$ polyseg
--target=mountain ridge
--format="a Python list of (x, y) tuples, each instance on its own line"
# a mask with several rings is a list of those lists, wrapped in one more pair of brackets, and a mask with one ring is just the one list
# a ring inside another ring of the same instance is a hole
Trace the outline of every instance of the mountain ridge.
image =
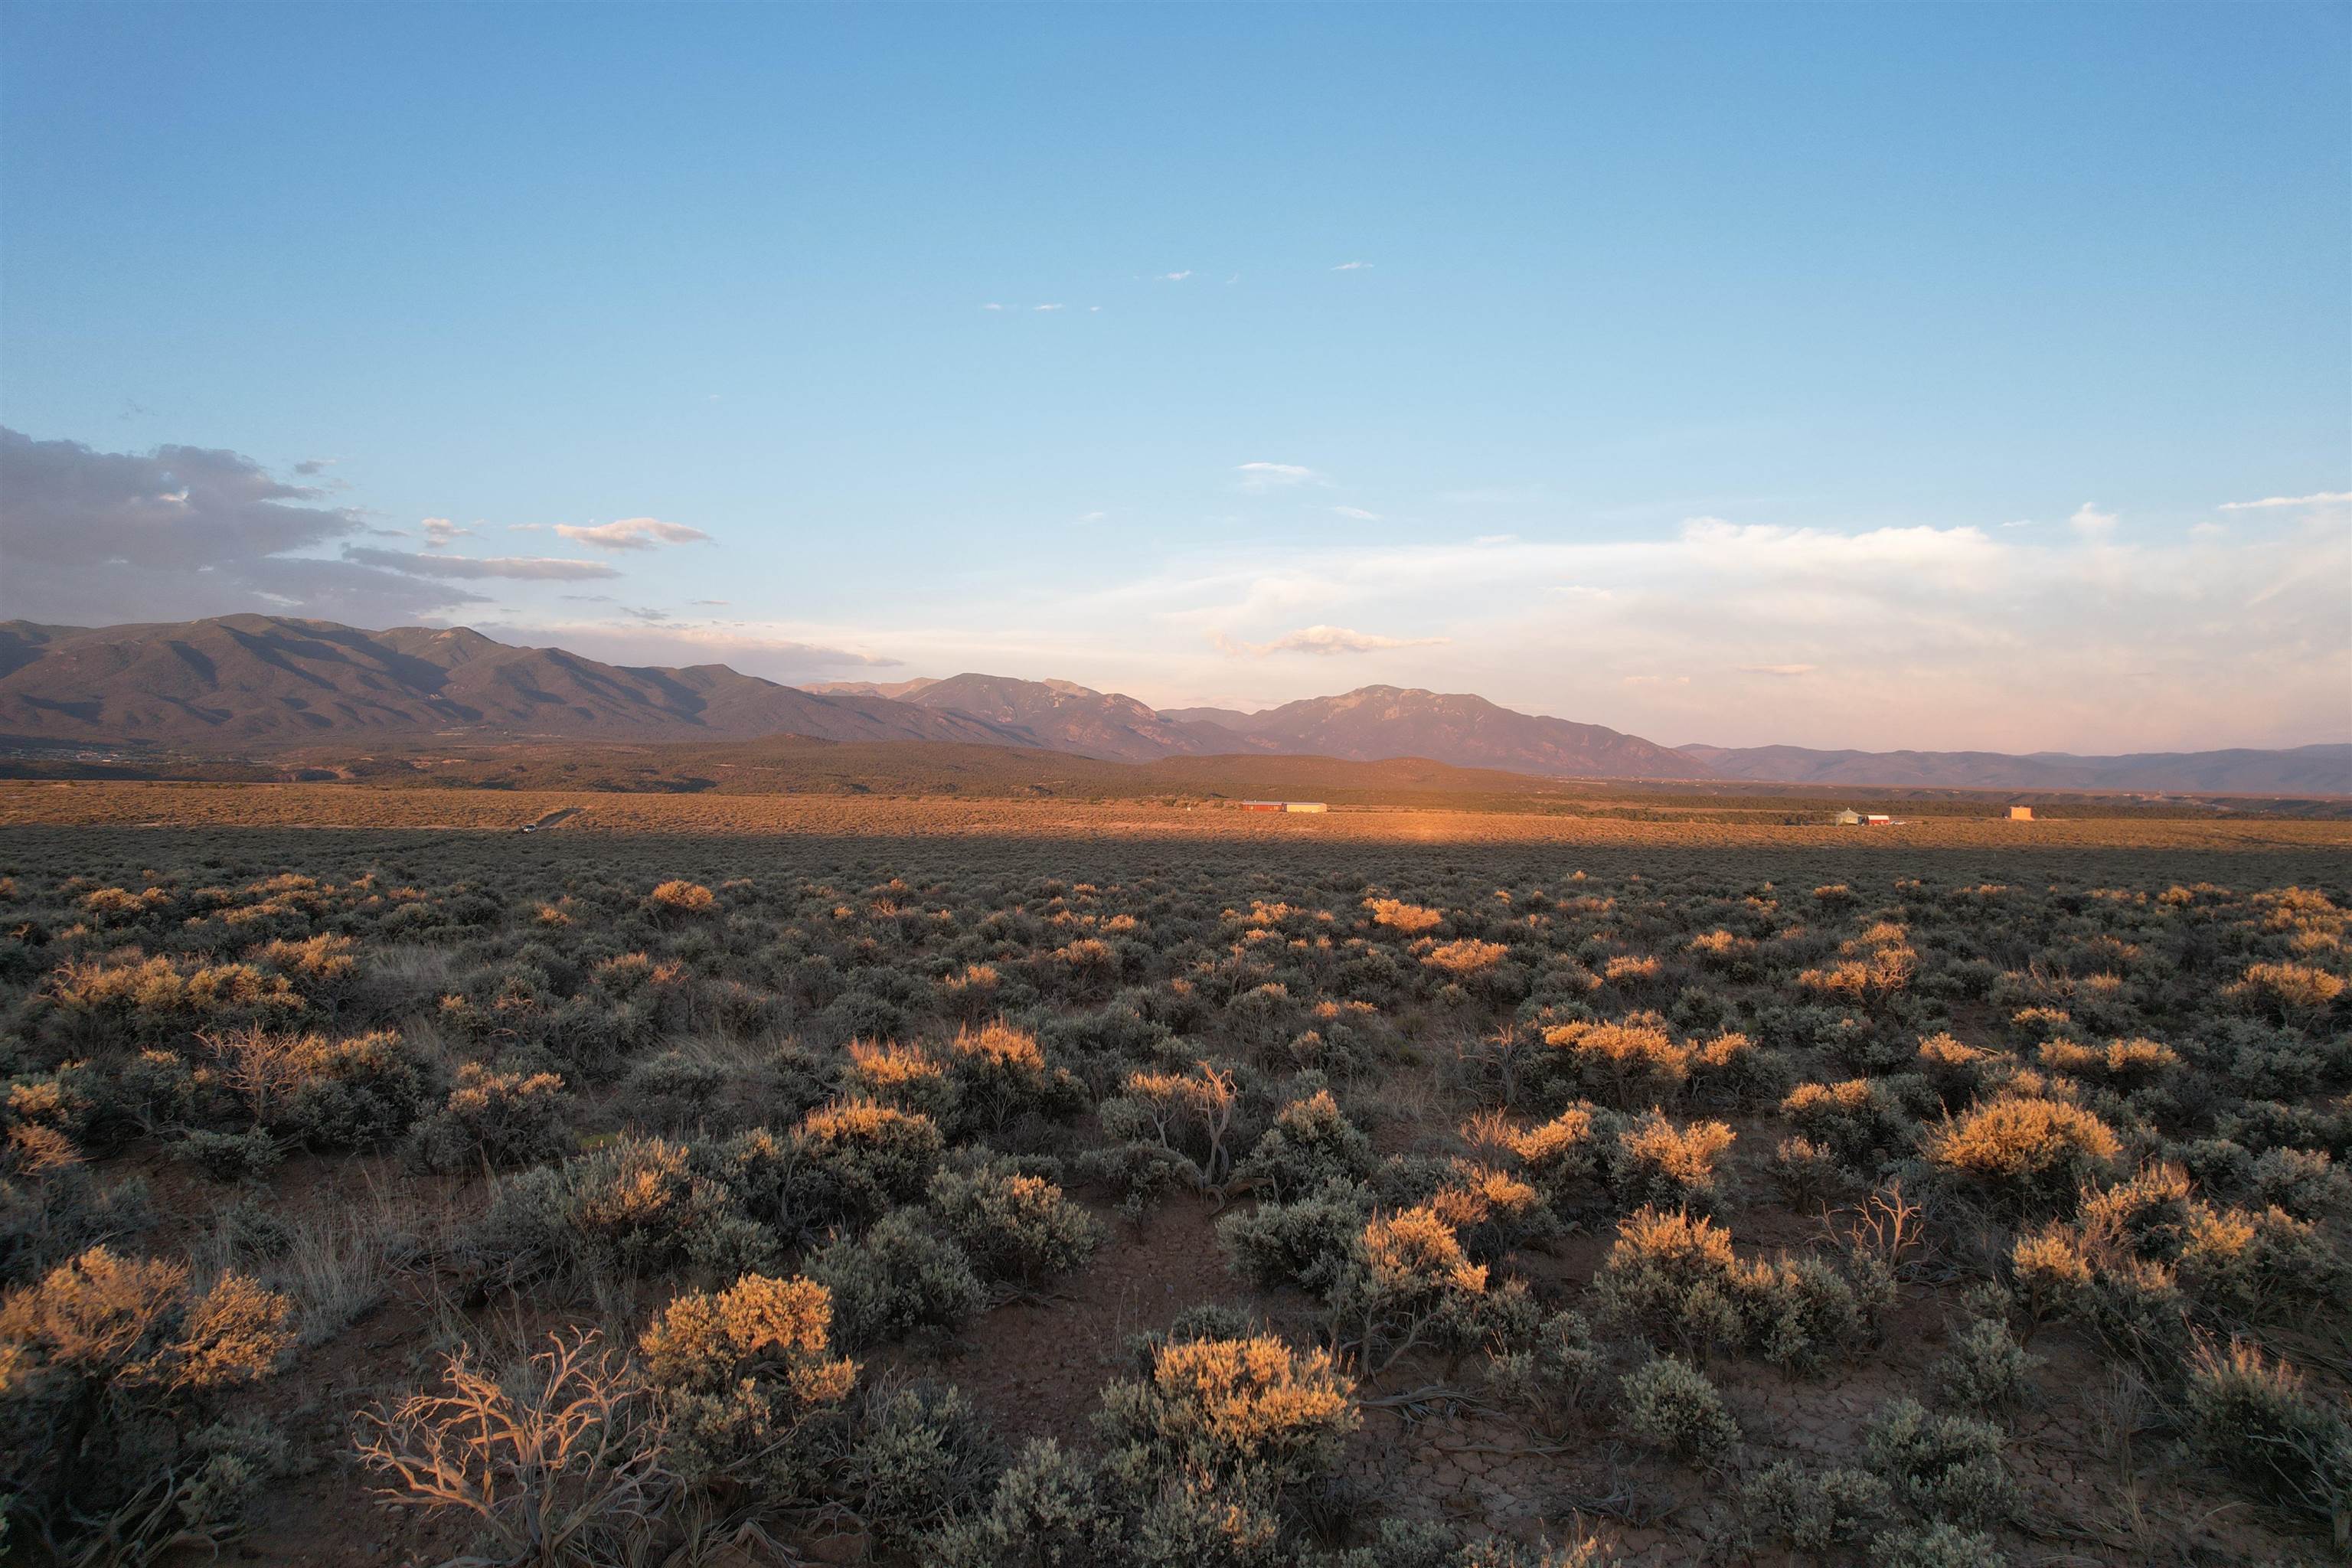
[(1541, 777), (2051, 791), (2352, 794), (2352, 744), (2115, 755), (1663, 745), (1609, 728), (1508, 710), (1475, 695), (1379, 684), (1252, 711), (1206, 706), (1158, 710), (1122, 693), (973, 672), (939, 679), (789, 686), (714, 664), (676, 667), (609, 665), (564, 649), (503, 643), (468, 627), (404, 626), (373, 632), (323, 620), (251, 614), (200, 620), (84, 628), (19, 620), (0, 623), (0, 732), (35, 742), (153, 742), (195, 750), (278, 747), (331, 740), (740, 740), (782, 734), (838, 742), (921, 742), (1008, 746), (1124, 763), (1205, 756), (1321, 756), (1359, 763), (1412, 759)]

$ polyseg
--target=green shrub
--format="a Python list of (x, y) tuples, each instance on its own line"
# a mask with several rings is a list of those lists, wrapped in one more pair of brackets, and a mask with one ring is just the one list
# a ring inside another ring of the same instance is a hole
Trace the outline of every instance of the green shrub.
[(460, 1067), (444, 1107), (418, 1122), (414, 1133), (418, 1161), (429, 1169), (451, 1173), (480, 1163), (497, 1169), (530, 1164), (560, 1156), (569, 1142), (569, 1100), (562, 1078), (553, 1072), (498, 1072), (474, 1062)]
[(832, 1291), (836, 1335), (846, 1348), (858, 1349), (907, 1336), (920, 1328), (951, 1333), (985, 1307), (987, 1291), (961, 1247), (931, 1232), (919, 1210), (898, 1209), (884, 1216), (862, 1238), (839, 1240), (818, 1250), (808, 1262), (808, 1275)]
[(1321, 1090), (1285, 1107), (1240, 1166), (1237, 1174), (1274, 1201), (1294, 1200), (1334, 1182), (1352, 1184), (1369, 1179), (1375, 1163), (1370, 1139), (1345, 1118), (1328, 1090)]
[(687, 1125), (707, 1115), (728, 1083), (727, 1074), (719, 1068), (674, 1048), (643, 1059), (629, 1070), (624, 1090), (629, 1100), (646, 1119), (667, 1126)]
[(1930, 1368), (1930, 1376), (1940, 1397), (1972, 1412), (1984, 1412), (2016, 1405), (2026, 1391), (2032, 1367), (2036, 1363), (2011, 1332), (2005, 1321), (1979, 1317), (1954, 1336), (1948, 1350)]
[(1738, 1424), (1712, 1382), (1695, 1367), (1676, 1356), (1658, 1357), (1625, 1375), (1619, 1390), (1619, 1408), (1627, 1434), (1636, 1442), (1693, 1463), (1707, 1463), (1726, 1453), (1740, 1437)]
[(1810, 1470), (1794, 1461), (1781, 1459), (1752, 1476), (1739, 1488), (1739, 1510), (1742, 1530), (1751, 1542), (1772, 1542), (1819, 1559), (1836, 1548), (1858, 1546), (1868, 1537), (1873, 1526), (1892, 1512), (1892, 1496), (1885, 1483), (1869, 1471), (1846, 1468)]
[(1081, 1568), (1121, 1562), (1125, 1531), (1118, 1515), (1111, 1509), (1093, 1467), (1071, 1456), (1050, 1438), (1030, 1442), (1001, 1475), (984, 1506), (971, 1518), (949, 1524), (924, 1544), (923, 1559), (942, 1568)]
[(804, 1225), (818, 1226), (845, 1219), (870, 1219), (894, 1205), (918, 1200), (940, 1160), (945, 1142), (940, 1128), (930, 1118), (867, 1100), (852, 1100), (809, 1111), (792, 1133), (793, 1174), (787, 1201)]
[(2234, 1340), (2225, 1352), (2201, 1343), (2190, 1364), (2185, 1395), (2187, 1437), (2191, 1451), (2260, 1499), (2332, 1531), (2340, 1548), (2352, 1526), (2352, 1426), (2340, 1411), (2305, 1393), (2300, 1373), (2284, 1363), (2270, 1360), (2252, 1343)]
[(177, 1150), (218, 1181), (257, 1181), (267, 1178), (283, 1161), (285, 1151), (278, 1142), (257, 1127), (235, 1134), (202, 1129), (190, 1130), (180, 1138)]
[(921, 1382), (887, 1384), (870, 1392), (857, 1415), (856, 1435), (837, 1481), (879, 1542), (888, 1549), (908, 1550), (956, 1519), (971, 1514), (989, 1499), (1003, 1464), (1001, 1450), (988, 1426), (968, 1398), (956, 1388)]
[(1835, 1083), (1801, 1084), (1782, 1100), (1780, 1110), (1806, 1140), (1829, 1149), (1843, 1163), (1866, 1173), (1874, 1173), (1886, 1157), (1911, 1145), (1916, 1132), (1916, 1125), (1885, 1086), (1872, 1079), (1852, 1079)]
[(929, 1180), (928, 1205), (942, 1231), (962, 1249), (982, 1279), (1034, 1288), (1048, 1278), (1080, 1268), (1102, 1241), (1101, 1226), (1083, 1208), (1067, 1199), (1060, 1187), (1040, 1176), (1025, 1174), (1013, 1163), (997, 1157), (967, 1171), (940, 1169)]
[(1545, 1426), (1557, 1427), (1565, 1416), (1587, 1407), (1599, 1383), (1606, 1360), (1592, 1340), (1589, 1324), (1574, 1311), (1561, 1311), (1543, 1320), (1531, 1343), (1522, 1348), (1500, 1348), (1490, 1351), (1486, 1372), (1486, 1385), (1499, 1400), (1531, 1413)]
[(624, 1138), (554, 1166), (527, 1170), (500, 1181), (488, 1212), (468, 1237), (467, 1248), (487, 1276), (508, 1285), (554, 1278), (576, 1285), (693, 1269), (719, 1279), (756, 1270), (772, 1253), (775, 1242), (746, 1215), (727, 1185), (698, 1168), (688, 1146), (655, 1139)]
[(1217, 1234), (1234, 1272), (1256, 1284), (1269, 1287), (1294, 1285), (1318, 1294), (1329, 1291), (1357, 1257), (1360, 1237), (1371, 1209), (1371, 1196), (1360, 1188), (1336, 1183), (1291, 1202), (1263, 1202), (1254, 1209), (1224, 1216), (1217, 1224)]
[(1882, 1532), (1870, 1542), (1870, 1568), (2007, 1568), (2008, 1557), (1998, 1550), (1992, 1536), (1943, 1521)]
[(1903, 1396), (1880, 1408), (1864, 1434), (1864, 1448), (1871, 1465), (1906, 1504), (1928, 1518), (1975, 1529), (2006, 1521), (2017, 1509), (2017, 1491), (2001, 1458), (2002, 1435), (1999, 1426), (1967, 1416), (1934, 1416), (1914, 1399)]

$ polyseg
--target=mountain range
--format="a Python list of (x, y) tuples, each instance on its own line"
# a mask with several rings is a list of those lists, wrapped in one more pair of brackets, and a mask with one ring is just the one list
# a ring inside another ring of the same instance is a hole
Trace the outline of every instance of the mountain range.
[(613, 666), (558, 648), (512, 647), (465, 628), (405, 627), (378, 632), (287, 616), (243, 615), (183, 623), (84, 628), (0, 622), (0, 735), (49, 742), (144, 742), (191, 750), (247, 752), (342, 740), (395, 744), (426, 742), (743, 740), (782, 734), (839, 742), (924, 742), (1030, 748), (1111, 762), (1242, 754), (1321, 756), (1364, 762), (1409, 757), (1536, 776), (2065, 791), (2352, 794), (2352, 745), (2100, 757), (2037, 753), (1814, 751), (1798, 747), (1668, 747), (1612, 729), (1507, 710), (1479, 697), (1378, 685), (1253, 711), (1215, 708), (1154, 709), (1132, 698), (1072, 684), (975, 674), (887, 683), (837, 682), (796, 689), (713, 664), (679, 668)]

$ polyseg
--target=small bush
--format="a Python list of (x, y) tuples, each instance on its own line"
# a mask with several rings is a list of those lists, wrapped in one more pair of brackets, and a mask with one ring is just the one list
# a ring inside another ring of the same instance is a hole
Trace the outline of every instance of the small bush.
[(646, 907), (657, 915), (674, 919), (680, 919), (707, 914), (716, 907), (716, 895), (707, 887), (683, 879), (672, 879), (656, 885), (649, 896)]
[(940, 1128), (929, 1117), (867, 1100), (851, 1100), (813, 1110), (795, 1127), (791, 1142), (796, 1165), (790, 1198), (808, 1224), (872, 1217), (892, 1206), (919, 1198), (945, 1147)]
[(1321, 1090), (1285, 1107), (1240, 1166), (1237, 1173), (1276, 1201), (1294, 1199), (1335, 1181), (1349, 1184), (1360, 1183), (1370, 1175), (1374, 1163), (1370, 1139), (1345, 1117), (1328, 1090)]
[(957, 1518), (969, 1515), (990, 1498), (1002, 1466), (1001, 1448), (972, 1403), (955, 1387), (917, 1382), (887, 1384), (873, 1392), (856, 1415), (856, 1436), (842, 1464), (836, 1485), (849, 1495), (875, 1538), (887, 1548), (907, 1550)]
[(474, 1062), (459, 1067), (455, 1083), (442, 1109), (419, 1122), (415, 1131), (417, 1159), (430, 1170), (456, 1173), (478, 1163), (499, 1169), (530, 1164), (560, 1156), (568, 1143), (569, 1114), (563, 1079), (558, 1074), (498, 1072)]
[(1744, 1531), (1753, 1542), (1772, 1542), (1819, 1558), (1837, 1548), (1861, 1545), (1875, 1524), (1892, 1512), (1892, 1494), (1884, 1480), (1868, 1471), (1847, 1468), (1809, 1470), (1793, 1461), (1781, 1459), (1751, 1477), (1739, 1489), (1739, 1511)]
[(179, 1152), (218, 1181), (259, 1181), (267, 1178), (283, 1161), (286, 1150), (274, 1139), (258, 1128), (234, 1134), (198, 1128), (184, 1134), (177, 1145)]
[(1973, 1107), (1957, 1120), (1949, 1119), (1922, 1141), (1927, 1158), (1938, 1169), (2013, 1205), (2047, 1204), (2066, 1195), (2112, 1165), (2121, 1148), (2114, 1131), (2088, 1110), (2061, 1101), (2005, 1096)]
[(1262, 1286), (1294, 1285), (1316, 1293), (1328, 1292), (1355, 1259), (1370, 1207), (1370, 1196), (1361, 1189), (1339, 1183), (1288, 1203), (1264, 1202), (1252, 1210), (1229, 1215), (1218, 1221), (1217, 1233), (1235, 1273)]
[(1999, 1426), (1966, 1416), (1934, 1416), (1916, 1401), (1904, 1396), (1881, 1408), (1865, 1432), (1864, 1447), (1872, 1467), (1906, 1504), (1927, 1517), (1976, 1529), (2007, 1521), (2017, 1506), (2017, 1490), (2001, 1460), (2002, 1435)]
[(187, 1450), (194, 1432), (224, 1395), (268, 1377), (293, 1346), (290, 1301), (235, 1273), (224, 1275), (201, 1296), (191, 1289), (186, 1268), (176, 1263), (123, 1258), (96, 1247), (0, 1300), (0, 1475), (9, 1497), (0, 1511), (26, 1510), (69, 1536), (75, 1520), (102, 1516), (149, 1487), (176, 1489), (201, 1460)]
[(1656, 1358), (1623, 1377), (1618, 1402), (1626, 1430), (1632, 1439), (1690, 1463), (1706, 1463), (1725, 1454), (1740, 1437), (1739, 1426), (1712, 1382), (1690, 1363), (1672, 1355)]
[(832, 1292), (836, 1336), (846, 1348), (858, 1349), (905, 1337), (921, 1328), (951, 1333), (985, 1307), (987, 1291), (960, 1247), (931, 1233), (919, 1211), (901, 1208), (885, 1216), (861, 1239), (837, 1241), (818, 1250), (809, 1261), (808, 1274)]
[(1085, 1210), (1066, 1198), (1060, 1187), (1040, 1176), (1023, 1174), (1012, 1162), (991, 1160), (968, 1172), (940, 1169), (929, 1182), (928, 1205), (943, 1231), (961, 1248), (983, 1280), (1008, 1281), (1033, 1288), (1051, 1277), (1080, 1268), (1103, 1239), (1100, 1226)]
[(2202, 1343), (2191, 1363), (2185, 1397), (2188, 1441), (2192, 1451), (2260, 1499), (2333, 1531), (2340, 1547), (2352, 1522), (2352, 1426), (2342, 1414), (2305, 1394), (2300, 1374), (2284, 1363), (2268, 1360), (2256, 1345), (2234, 1340), (2225, 1352)]
[(723, 1292), (683, 1294), (672, 1301), (641, 1339), (647, 1382), (668, 1428), (668, 1462), (688, 1482), (705, 1489), (725, 1483), (747, 1489), (768, 1507), (787, 1508), (814, 1495), (824, 1462), (838, 1444), (835, 1422), (856, 1382), (857, 1364), (833, 1352), (832, 1299), (825, 1288), (804, 1278), (787, 1279), (745, 1274)]
[(1947, 1352), (1933, 1364), (1929, 1373), (1938, 1394), (1950, 1402), (1972, 1412), (1984, 1412), (2014, 1405), (2023, 1396), (2034, 1360), (2012, 1336), (2006, 1322), (1994, 1319), (1975, 1319), (1954, 1337)]
[(1097, 1424), (1107, 1441), (1136, 1450), (1160, 1471), (1201, 1470), (1223, 1477), (1253, 1472), (1279, 1489), (1328, 1473), (1338, 1468), (1346, 1440), (1360, 1425), (1350, 1385), (1323, 1350), (1296, 1351), (1277, 1338), (1172, 1340), (1157, 1347), (1148, 1376), (1106, 1386)]
[(1737, 1138), (1727, 1124), (1711, 1121), (1677, 1125), (1653, 1110), (1622, 1131), (1608, 1150), (1607, 1160), (1610, 1184), (1620, 1203), (1628, 1206), (1655, 1205), (1706, 1210), (1724, 1196), (1717, 1164)]
[(2007, 1568), (2008, 1561), (1990, 1535), (1942, 1521), (1883, 1532), (1871, 1540), (1870, 1568)]

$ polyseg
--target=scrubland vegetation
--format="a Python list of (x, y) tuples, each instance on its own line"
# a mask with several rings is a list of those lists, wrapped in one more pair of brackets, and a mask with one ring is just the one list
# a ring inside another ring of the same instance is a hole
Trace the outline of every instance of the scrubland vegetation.
[(0, 839), (0, 1513), (10, 1559), (138, 1565), (240, 1551), (275, 1561), (1459, 1568), (1656, 1562), (1916, 1565), (2335, 1561), (2351, 1546), (2352, 893), (2340, 845), (2255, 834), (2150, 846), (2085, 824), (2071, 839), (1894, 839), (1454, 841), (1403, 818), (1384, 837), (967, 835), (808, 837), (9, 828)]

